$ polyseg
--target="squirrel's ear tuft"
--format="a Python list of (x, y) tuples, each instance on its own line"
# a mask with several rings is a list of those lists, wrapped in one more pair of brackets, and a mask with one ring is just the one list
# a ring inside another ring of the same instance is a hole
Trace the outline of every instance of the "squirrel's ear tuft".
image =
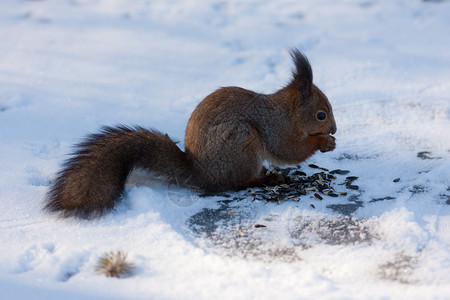
[(293, 78), (290, 84), (292, 86), (300, 93), (305, 96), (309, 96), (311, 94), (312, 90), (313, 75), (311, 66), (306, 56), (295, 48), (290, 50), (290, 53), (295, 65), (295, 69), (293, 71)]

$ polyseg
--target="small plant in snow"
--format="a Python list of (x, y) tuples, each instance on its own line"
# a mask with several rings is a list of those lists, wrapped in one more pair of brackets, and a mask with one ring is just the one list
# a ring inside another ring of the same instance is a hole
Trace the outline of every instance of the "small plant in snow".
[(115, 277), (120, 278), (125, 277), (131, 274), (135, 268), (134, 264), (126, 261), (127, 257), (127, 254), (120, 251), (115, 252), (111, 251), (106, 253), (100, 258), (96, 267), (96, 271), (97, 273), (106, 275), (108, 277)]

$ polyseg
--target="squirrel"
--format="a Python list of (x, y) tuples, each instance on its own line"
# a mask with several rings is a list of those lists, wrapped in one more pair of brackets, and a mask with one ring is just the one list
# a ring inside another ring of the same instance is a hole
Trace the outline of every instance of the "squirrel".
[(125, 126), (103, 127), (100, 133), (92, 134), (83, 142), (77, 145), (77, 149), (65, 163), (47, 193), (44, 208), (48, 211), (57, 213), (64, 217), (75, 216), (85, 218), (98, 216), (113, 208), (123, 195), (127, 177), (133, 169), (140, 168), (162, 178), (169, 183), (208, 192), (222, 192), (228, 190), (237, 190), (253, 186), (282, 183), (284, 179), (283, 175), (275, 173), (267, 174), (263, 163), (267, 161), (277, 165), (288, 165), (297, 164), (305, 160), (318, 150), (322, 152), (332, 151), (335, 147), (335, 133), (337, 129), (331, 106), (326, 96), (313, 82), (312, 69), (308, 60), (302, 52), (294, 48), (289, 51), (295, 66), (292, 72), (292, 78), (286, 86), (272, 94), (261, 94), (238, 87), (226, 87), (218, 89), (201, 101), (193, 112), (188, 122), (185, 134), (185, 148), (184, 152), (166, 135), (156, 130)]

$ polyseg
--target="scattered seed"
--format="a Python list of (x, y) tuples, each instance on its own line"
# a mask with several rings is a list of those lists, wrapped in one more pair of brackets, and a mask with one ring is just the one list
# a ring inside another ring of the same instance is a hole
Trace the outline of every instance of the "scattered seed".
[(323, 196), (322, 198), (318, 193), (315, 193), (314, 196), (320, 200), (323, 200)]
[(304, 176), (308, 175), (304, 172), (300, 171), (296, 171), (292, 173), (292, 175), (299, 176)]
[(312, 204), (309, 205), (314, 209), (315, 209), (315, 206)]
[(254, 227), (257, 228), (265, 228), (268, 226), (260, 224), (255, 224)]
[(345, 175), (351, 172), (349, 170), (345, 170), (337, 169), (335, 170), (333, 170), (328, 173), (332, 174)]
[(392, 181), (396, 183), (400, 181), (400, 178), (397, 178)]
[[(359, 178), (355, 176), (349, 176), (341, 183), (335, 182), (336, 176), (331, 174), (348, 174), (349, 170), (336, 169), (332, 171), (328, 171), (328, 169), (322, 168), (314, 164), (308, 166), (319, 170), (320, 171), (308, 176), (298, 168), (293, 168), (277, 169), (276, 173), (285, 176), (286, 181), (280, 185), (270, 186), (266, 186), (259, 188), (254, 188), (247, 190), (246, 196), (254, 200), (263, 200), (269, 202), (277, 202), (279, 205), (286, 201), (301, 201), (300, 196), (304, 196), (308, 195), (312, 199), (316, 199), (323, 200), (323, 194), (332, 197), (347, 196), (346, 192), (337, 191), (332, 187), (336, 187), (336, 184), (343, 185), (348, 189), (356, 190), (360, 188), (352, 183)], [(231, 209), (226, 212), (230, 215), (240, 215), (237, 211)], [(268, 175), (273, 174), (269, 170)], [(267, 220), (271, 220), (270, 215)]]

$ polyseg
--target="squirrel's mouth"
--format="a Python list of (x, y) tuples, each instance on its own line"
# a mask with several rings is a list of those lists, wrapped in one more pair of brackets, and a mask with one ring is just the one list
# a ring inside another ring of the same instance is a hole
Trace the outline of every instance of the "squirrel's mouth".
[(307, 135), (312, 136), (327, 135), (333, 135), (331, 133), (319, 132), (317, 133), (311, 133)]
[(317, 136), (322, 134), (324, 133), (310, 133), (309, 136)]

